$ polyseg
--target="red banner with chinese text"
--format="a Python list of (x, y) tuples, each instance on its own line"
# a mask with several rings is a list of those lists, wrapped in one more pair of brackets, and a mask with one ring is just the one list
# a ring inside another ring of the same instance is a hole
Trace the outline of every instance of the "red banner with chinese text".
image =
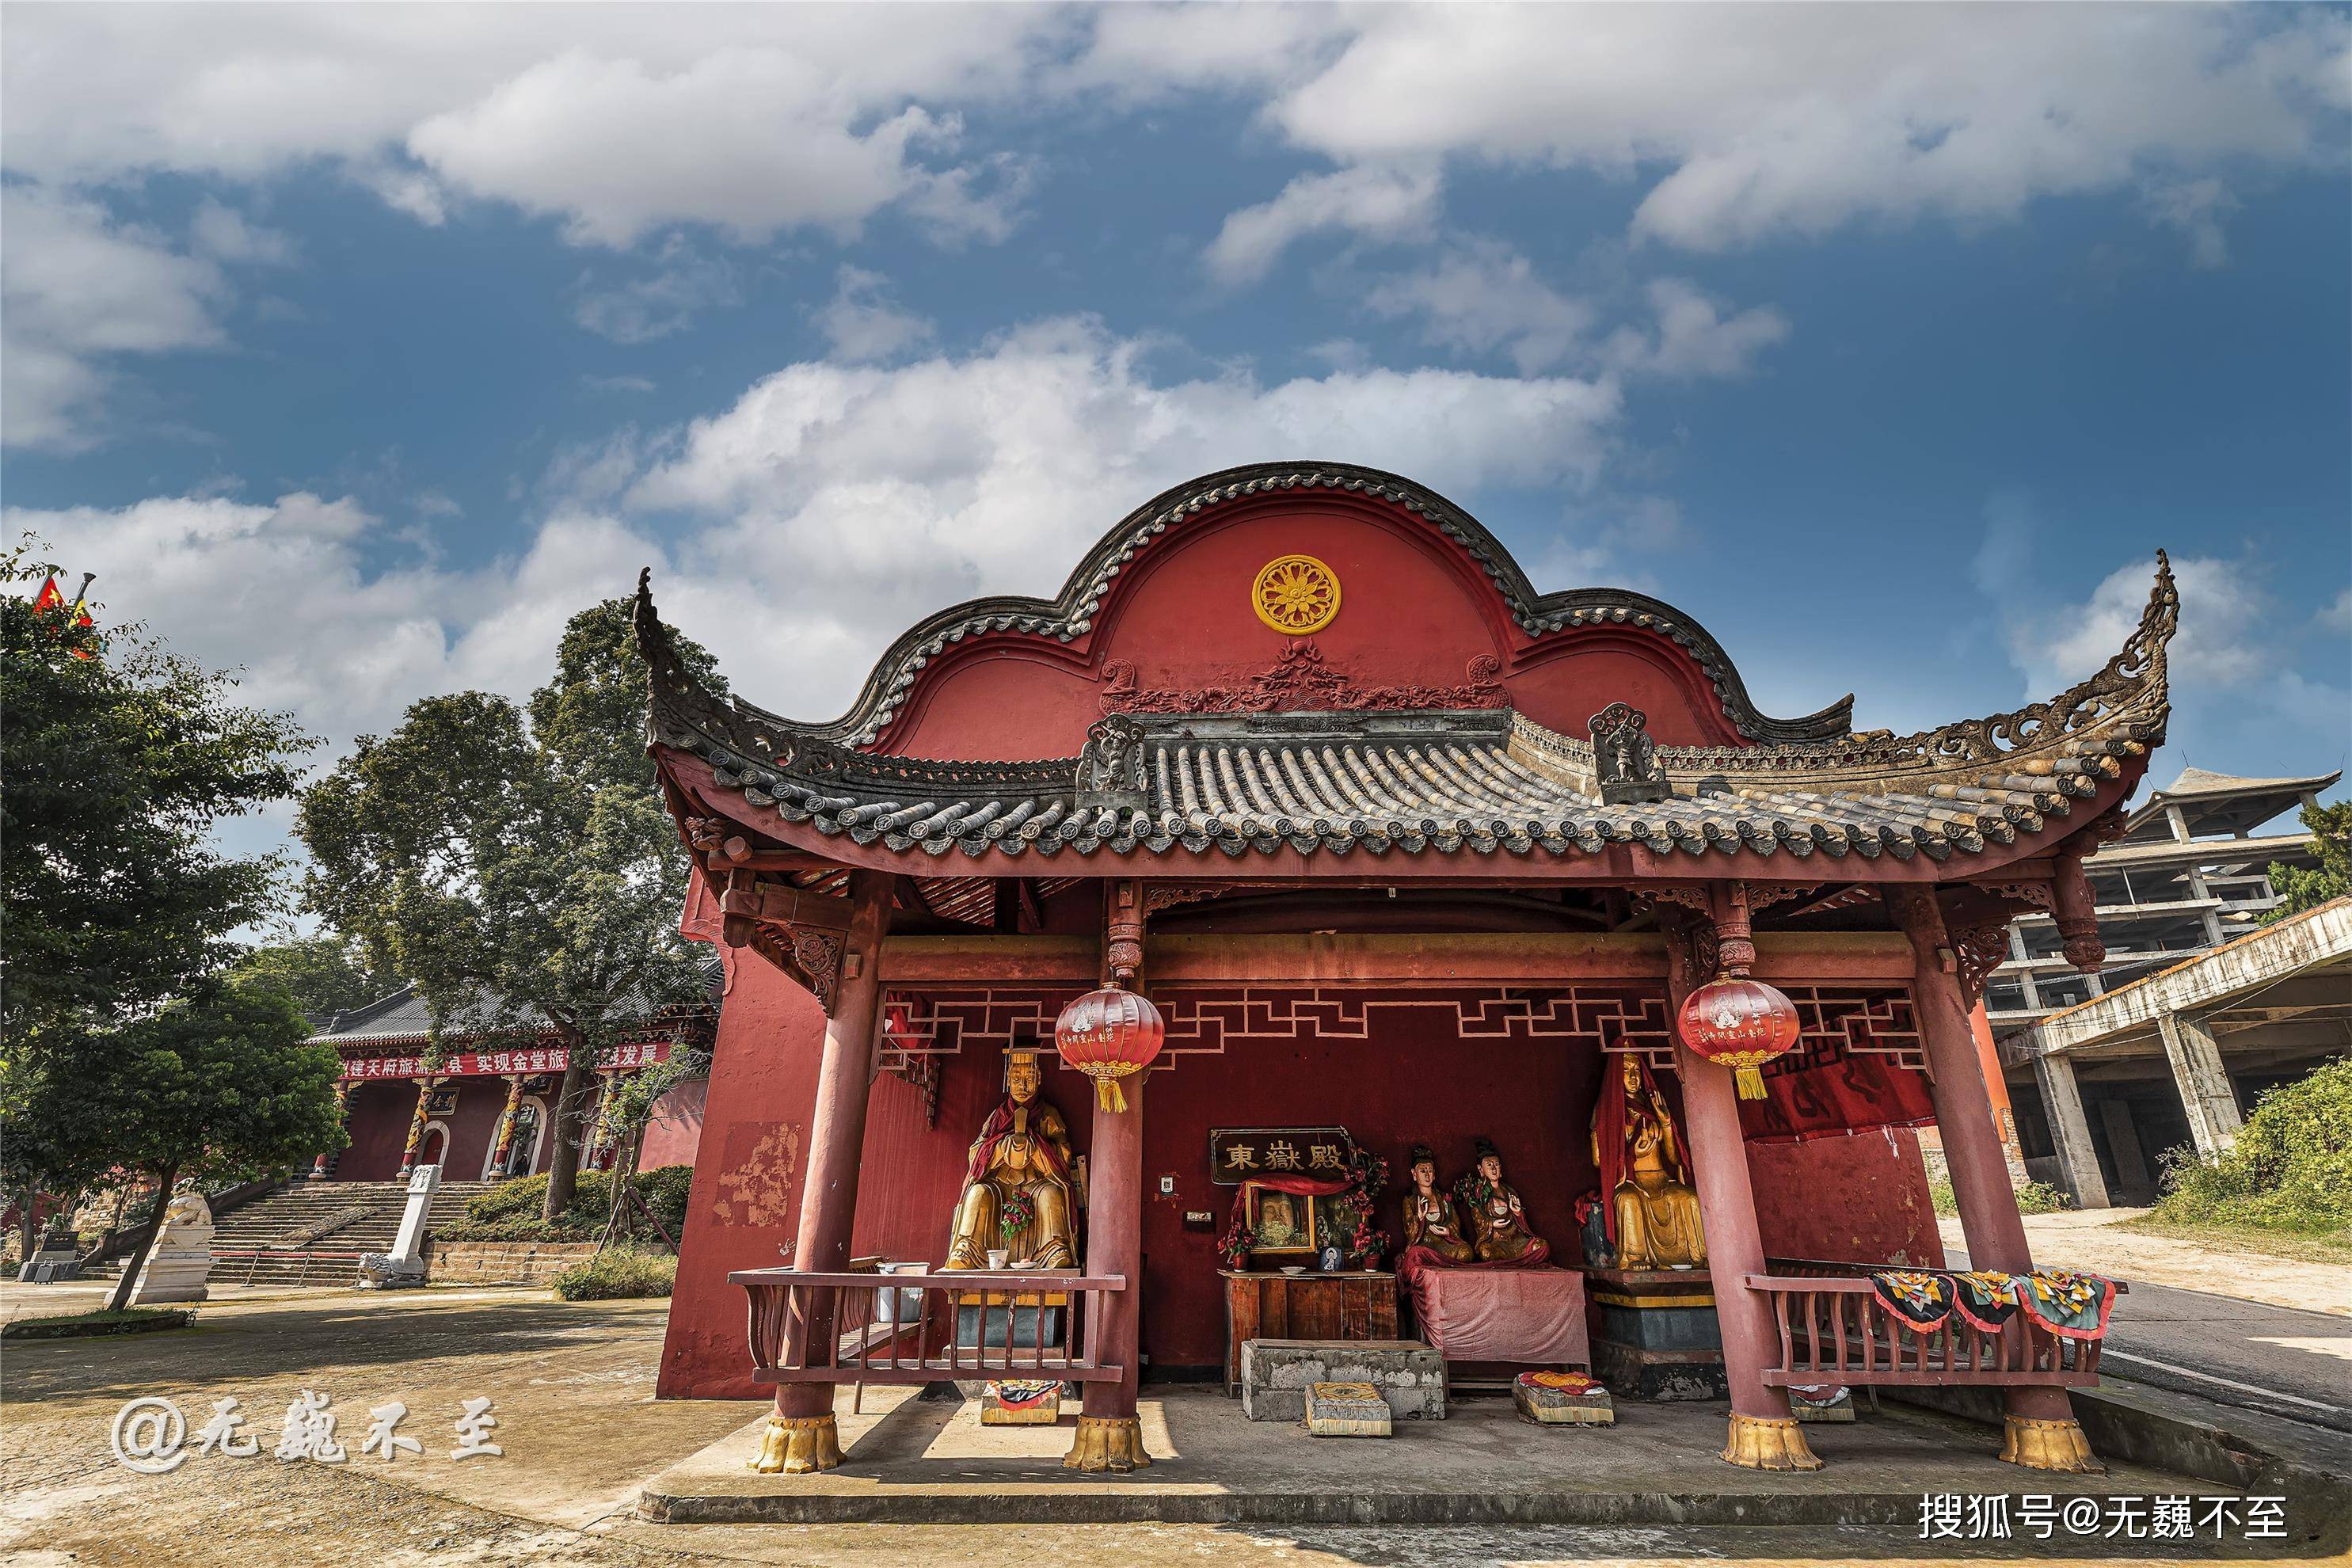
[[(451, 1053), (430, 1074), (438, 1077), (491, 1076), (562, 1072), (567, 1067), (567, 1051), (562, 1047), (520, 1047), (515, 1049)], [(345, 1058), (341, 1078), (345, 1081), (427, 1077), (423, 1055), (411, 1055)], [(670, 1042), (635, 1042), (617, 1047), (599, 1070), (625, 1072), (667, 1060), (672, 1050)]]

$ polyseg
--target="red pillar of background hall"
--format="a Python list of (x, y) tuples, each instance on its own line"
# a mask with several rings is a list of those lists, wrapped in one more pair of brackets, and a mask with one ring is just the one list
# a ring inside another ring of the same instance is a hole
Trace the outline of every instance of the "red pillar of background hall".
[(1685, 998), (1712, 976), (1694, 973), (1688, 942), (1671, 942), (1667, 997), (1695, 1184), (1698, 1195), (1732, 1412), (1724, 1459), (1750, 1468), (1810, 1469), (1821, 1468), (1791, 1415), (1786, 1392), (1763, 1383), (1762, 1373), (1779, 1358), (1778, 1329), (1764, 1298), (1745, 1284), (1747, 1275), (1767, 1273), (1732, 1072), (1694, 1052), (1680, 1037), (1678, 1021)]
[[(802, 1272), (845, 1271), (849, 1261), (878, 1018), (881, 943), (887, 928), (897, 878), (886, 872), (858, 869), (850, 875), (849, 896), (852, 906), (835, 1008), (825, 1027), (793, 1265)], [(776, 1422), (831, 1424), (835, 1385), (824, 1382), (780, 1384), (776, 1398)], [(833, 1332), (830, 1311), (813, 1312), (803, 1331), (820, 1344)], [(839, 1460), (829, 1432), (813, 1441), (812, 1461), (818, 1468)]]
[[(1959, 988), (1957, 954), (1933, 889), (1908, 889), (1890, 896), (1894, 912), (1909, 940), (1916, 958), (1915, 1010), (1929, 1068), (1929, 1086), (1971, 1268), (2017, 1274), (2032, 1272), (2032, 1257), (1970, 1024), (1971, 1005)], [(2011, 1387), (2003, 1389), (2005, 1440), (2001, 1458), (2031, 1468), (2079, 1471), (2098, 1469), (2063, 1387)]]

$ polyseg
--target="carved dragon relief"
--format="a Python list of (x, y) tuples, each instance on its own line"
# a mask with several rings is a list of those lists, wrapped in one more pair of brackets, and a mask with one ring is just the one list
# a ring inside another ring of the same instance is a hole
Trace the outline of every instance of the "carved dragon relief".
[(1490, 654), (1480, 654), (1466, 661), (1463, 684), (1444, 687), (1406, 684), (1366, 684), (1331, 663), (1312, 637), (1287, 639), (1272, 665), (1231, 682), (1188, 689), (1140, 687), (1132, 661), (1111, 658), (1103, 667), (1100, 703), (1105, 713), (1192, 713), (1405, 710), (1436, 709), (1489, 709), (1506, 706), (1499, 660)]

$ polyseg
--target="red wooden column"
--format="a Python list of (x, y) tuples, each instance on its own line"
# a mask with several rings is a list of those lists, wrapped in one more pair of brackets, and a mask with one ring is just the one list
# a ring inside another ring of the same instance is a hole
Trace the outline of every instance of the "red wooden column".
[[(1747, 1468), (1812, 1470), (1822, 1468), (1792, 1415), (1785, 1390), (1765, 1384), (1761, 1373), (1779, 1358), (1779, 1331), (1766, 1298), (1746, 1286), (1745, 1276), (1767, 1272), (1732, 1071), (1696, 1054), (1682, 1039), (1675, 1026), (1675, 1057), (1688, 1131), (1694, 1184), (1698, 1196), (1732, 1408), (1723, 1460)], [(1677, 1019), (1685, 996), (1716, 976), (1697, 972), (1697, 942), (1687, 937), (1669, 942), (1668, 1016)], [(1718, 929), (1724, 947), (1750, 941), (1745, 899), (1717, 898)]]
[(509, 1087), (503, 1112), (499, 1126), (491, 1163), (493, 1179), (504, 1179), (504, 1168), (510, 1156), (522, 1096), (523, 1074), (508, 1074), (507, 1078)]
[[(1090, 1472), (1131, 1470), (1152, 1463), (1142, 1446), (1137, 1406), (1139, 1352), (1139, 1294), (1141, 1289), (1142, 1121), (1150, 1068), (1119, 1080), (1128, 1109), (1121, 1113), (1106, 1110), (1097, 1097), (1091, 1124), (1085, 1271), (1090, 1275), (1123, 1275), (1127, 1288), (1107, 1297), (1094, 1354), (1117, 1357), (1123, 1377), (1117, 1383), (1086, 1383), (1081, 1418), (1064, 1467)], [(1124, 880), (1108, 884), (1106, 966), (1110, 977), (1132, 988), (1141, 962), (1142, 890), (1139, 881)]]
[[(2032, 1272), (2032, 1258), (1969, 1023), (1970, 1001), (1962, 994), (1958, 954), (1932, 889), (1909, 889), (1888, 895), (1895, 915), (1912, 943), (1916, 963), (1913, 1004), (1931, 1075), (1931, 1095), (1972, 1268), (2018, 1274)], [(2082, 1472), (2104, 1469), (2090, 1450), (2063, 1388), (2014, 1387), (2003, 1390), (2005, 1437), (2001, 1459), (2031, 1468)]]
[(428, 1119), (428, 1110), (433, 1086), (437, 1080), (430, 1077), (417, 1079), (418, 1093), (404, 1146), (398, 1176), (404, 1181), (414, 1169)]
[[(880, 991), (879, 950), (887, 929), (897, 879), (891, 873), (862, 869), (852, 872), (847, 893), (852, 906), (834, 1005), (825, 1031), (810, 1132), (810, 1151), (794, 1245), (793, 1268), (803, 1272), (840, 1272), (848, 1267), (875, 1049)], [(842, 1459), (833, 1408), (835, 1384), (828, 1383), (782, 1384), (754, 1468), (762, 1473), (797, 1474), (837, 1467)], [(829, 1298), (823, 1309), (812, 1310), (802, 1331), (805, 1342), (824, 1346), (835, 1333)]]

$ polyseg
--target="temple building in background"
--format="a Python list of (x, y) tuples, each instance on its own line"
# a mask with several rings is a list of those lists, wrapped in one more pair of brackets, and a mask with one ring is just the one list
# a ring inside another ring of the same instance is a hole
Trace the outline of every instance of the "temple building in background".
[[(446, 1182), (498, 1181), (542, 1173), (553, 1155), (555, 1100), (567, 1063), (562, 1033), (549, 1021), (499, 1025), (499, 1008), (479, 1005), (445, 1034), (442, 1058), (427, 1067), (432, 1019), (423, 996), (413, 984), (362, 1007), (336, 1014), (310, 1043), (333, 1045), (343, 1061), (338, 1093), (351, 1142), (342, 1152), (320, 1157), (310, 1173), (313, 1179), (370, 1183), (404, 1179), (418, 1164), (439, 1164)], [(641, 1170), (693, 1162), (700, 1134), (706, 1079), (696, 1077), (677, 1082), (656, 1106), (636, 1163)], [(711, 1009), (646, 1018), (606, 1056), (599, 1078), (666, 1061), (676, 1052), (709, 1048), (714, 1025)], [(595, 1147), (600, 1081), (583, 1110), (580, 1160), (583, 1169), (609, 1161), (612, 1152)]]

